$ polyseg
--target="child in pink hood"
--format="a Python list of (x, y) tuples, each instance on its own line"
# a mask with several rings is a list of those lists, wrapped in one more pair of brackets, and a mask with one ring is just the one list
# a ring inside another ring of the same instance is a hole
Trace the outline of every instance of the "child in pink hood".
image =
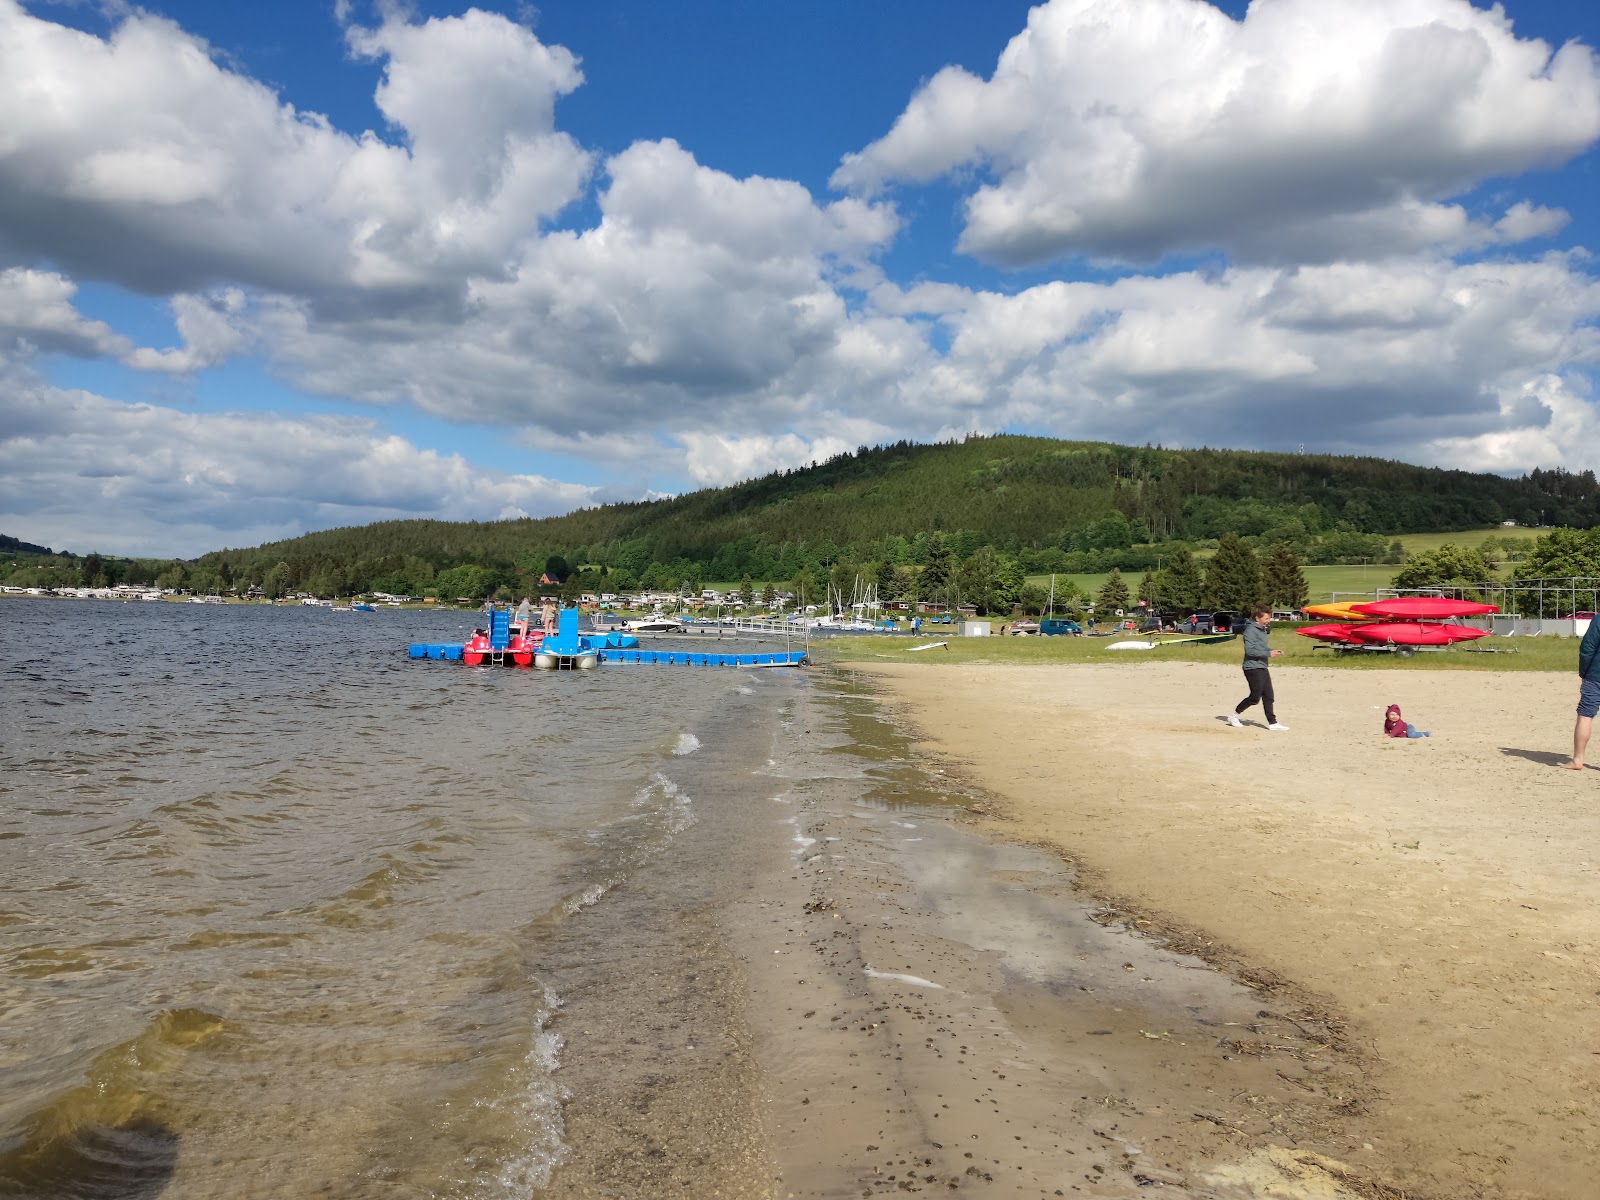
[(1384, 725), (1384, 732), (1385, 736), (1396, 738), (1421, 738), (1431, 736), (1429, 732), (1415, 730), (1415, 726), (1404, 721), (1401, 715), (1401, 711), (1398, 705), (1392, 704), (1386, 710)]

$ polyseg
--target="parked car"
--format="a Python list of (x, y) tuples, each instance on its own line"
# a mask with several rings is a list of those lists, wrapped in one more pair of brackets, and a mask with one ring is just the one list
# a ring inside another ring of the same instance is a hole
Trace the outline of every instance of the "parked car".
[(1062, 635), (1081, 636), (1083, 631), (1081, 627), (1074, 621), (1064, 618), (1048, 618), (1040, 621), (1039, 626), (1039, 634), (1046, 636), (1053, 636)]

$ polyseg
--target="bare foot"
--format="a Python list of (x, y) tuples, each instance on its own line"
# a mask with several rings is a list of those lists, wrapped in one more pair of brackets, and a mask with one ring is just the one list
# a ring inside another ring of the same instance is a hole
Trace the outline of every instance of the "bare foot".
[(1582, 760), (1571, 760), (1560, 765), (1564, 769), (1575, 771), (1581, 771), (1585, 768)]

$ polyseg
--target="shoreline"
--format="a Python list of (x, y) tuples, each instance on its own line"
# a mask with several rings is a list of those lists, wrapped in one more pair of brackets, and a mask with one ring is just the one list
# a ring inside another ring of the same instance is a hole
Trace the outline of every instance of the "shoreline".
[(725, 896), (719, 936), (741, 978), (738, 1009), (776, 1198), (835, 1197), (957, 1190), (979, 1194), (1134, 1196), (1154, 1187), (1177, 1200), (1393, 1200), (1361, 1158), (1369, 1084), (1364, 1063), (1310, 1005), (1207, 965), (1149, 930), (1106, 913), (1061, 855), (1019, 839), (1010, 822), (996, 822), (960, 774), (920, 763), (908, 730), (876, 692), (832, 671), (794, 709), (793, 732), (809, 743), (790, 760), (777, 754), (741, 809), (742, 818), (779, 830), (760, 873)]
[[(1600, 1157), (1592, 1100), (1600, 1032), (1591, 1004), (1597, 987), (1592, 911), (1600, 895), (1589, 855), (1600, 826), (1595, 781), (1552, 769), (1571, 727), (1571, 680), (1530, 673), (1366, 673), (1274, 668), (1288, 735), (1226, 728), (1218, 717), (1241, 692), (1237, 666), (1171, 663), (1022, 666), (858, 663), (926, 753), (991, 794), (993, 812), (980, 826), (991, 836), (1041, 847), (1078, 866), (1078, 886), (1107, 902), (1101, 919), (1148, 929), (1286, 1000), (1310, 1001), (1343, 1051), (1373, 1075), (1374, 1095), (1350, 1127), (1370, 1129), (1352, 1159), (1375, 1176), (1423, 1195), (1575, 1200), (1587, 1194)], [(1434, 737), (1406, 744), (1377, 736), (1383, 705), (1393, 700)]]

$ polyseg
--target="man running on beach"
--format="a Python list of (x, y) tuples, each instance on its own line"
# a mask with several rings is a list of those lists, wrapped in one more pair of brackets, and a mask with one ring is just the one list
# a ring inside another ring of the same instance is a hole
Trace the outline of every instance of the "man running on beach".
[(1571, 759), (1563, 765), (1566, 769), (1581, 771), (1584, 767), (1583, 758), (1591, 731), (1593, 718), (1600, 710), (1600, 618), (1591, 618), (1579, 646), (1578, 659), (1578, 671), (1582, 680), (1574, 733), (1574, 751)]
[(1253, 610), (1253, 620), (1245, 625), (1243, 669), (1250, 692), (1226, 718), (1228, 725), (1242, 728), (1241, 713), (1258, 702), (1262, 703), (1269, 730), (1286, 733), (1288, 727), (1277, 722), (1274, 709), (1274, 692), (1268, 667), (1269, 659), (1281, 655), (1281, 650), (1268, 648), (1268, 635), (1271, 619), (1270, 609), (1259, 607)]

